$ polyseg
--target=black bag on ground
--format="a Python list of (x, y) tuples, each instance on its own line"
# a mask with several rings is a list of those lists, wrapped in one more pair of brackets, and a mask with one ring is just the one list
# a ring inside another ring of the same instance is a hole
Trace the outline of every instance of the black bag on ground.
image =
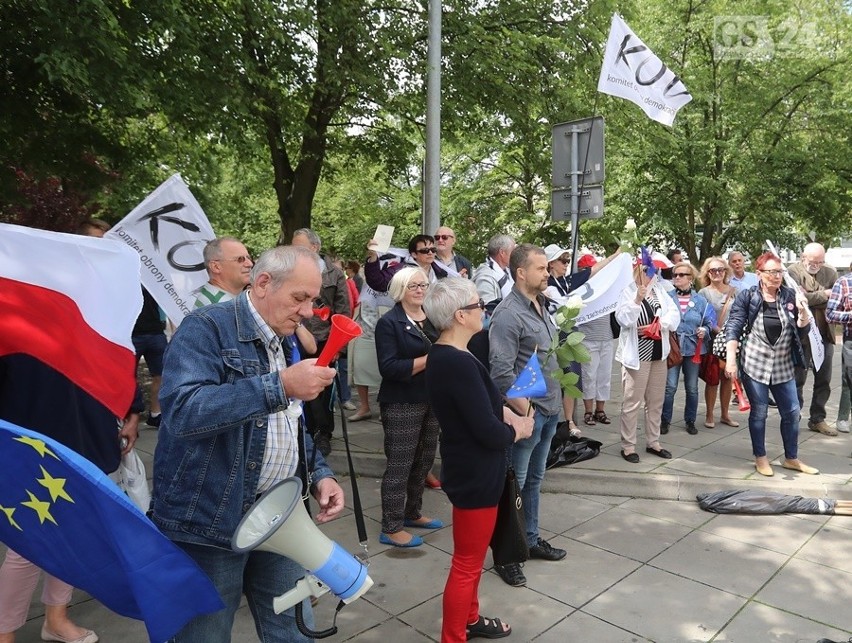
[(524, 510), (519, 485), (513, 468), (508, 466), (504, 490), (498, 503), (497, 518), (490, 544), (492, 550), (493, 560), (496, 565), (505, 565), (511, 563), (520, 563), (526, 561), (529, 557), (529, 550), (527, 542)]
[(603, 443), (586, 437), (577, 437), (571, 436), (567, 422), (560, 422), (557, 427), (557, 431), (552, 440), (546, 464), (547, 469), (560, 467), (591, 459), (599, 455)]

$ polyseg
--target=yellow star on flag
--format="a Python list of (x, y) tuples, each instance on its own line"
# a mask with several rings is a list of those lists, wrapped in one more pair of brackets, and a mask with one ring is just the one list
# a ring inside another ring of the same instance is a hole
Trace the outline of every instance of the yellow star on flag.
[(0, 505), (0, 509), (6, 516), (12, 526), (21, 531), (24, 530), (17, 524), (13, 518), (13, 515), (16, 509), (14, 508), (8, 508)]
[(66, 478), (53, 478), (41, 465), (40, 468), (44, 477), (36, 481), (49, 490), (53, 503), (59, 498), (61, 498), (73, 503), (74, 501), (64, 489)]
[(30, 446), (36, 450), (42, 457), (49, 455), (58, 460), (59, 459), (50, 449), (45, 442), (39, 439), (26, 436), (19, 436), (21, 437), (14, 438), (14, 440)]
[(40, 501), (34, 494), (27, 490), (27, 493), (31, 500), (20, 503), (24, 506), (26, 506), (34, 510), (38, 515), (41, 525), (47, 520), (58, 526), (58, 524), (49, 511), (50, 507), (50, 503), (45, 501)]

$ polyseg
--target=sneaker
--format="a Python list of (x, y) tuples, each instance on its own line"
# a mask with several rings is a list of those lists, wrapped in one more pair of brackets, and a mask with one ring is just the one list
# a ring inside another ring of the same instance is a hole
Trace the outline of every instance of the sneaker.
[(840, 420), (836, 422), (836, 427), (839, 432), (850, 433), (850, 426), (848, 420)]
[(522, 571), (521, 570), (522, 564), (518, 563), (510, 563), (505, 565), (495, 565), (494, 568), (502, 580), (507, 584), (514, 587), (518, 587), (526, 585), (527, 580)]
[(823, 420), (817, 422), (808, 422), (808, 426), (811, 431), (818, 432), (827, 436), (837, 436), (838, 432), (833, 427)]
[(565, 550), (552, 547), (548, 542), (539, 537), (537, 541), (536, 545), (529, 547), (529, 553), (530, 559), (539, 559), (551, 561), (557, 561), (563, 559), (568, 554)]
[(686, 424), (686, 430), (688, 434), (692, 435), (696, 435), (698, 432), (696, 427), (694, 421), (688, 421), (684, 424)]
[(146, 419), (146, 424), (150, 427), (157, 429), (160, 427), (161, 418), (161, 414), (154, 415), (149, 413)]
[(350, 400), (348, 400), (342, 404), (343, 409), (344, 409), (348, 411), (355, 411), (358, 407)]
[(330, 434), (323, 432), (317, 432), (313, 437), (316, 449), (325, 457), (329, 455), (332, 449), (330, 439), (331, 438)]

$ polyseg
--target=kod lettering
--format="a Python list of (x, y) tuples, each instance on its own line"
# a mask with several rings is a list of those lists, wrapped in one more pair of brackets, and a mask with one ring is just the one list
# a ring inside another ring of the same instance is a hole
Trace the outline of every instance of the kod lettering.
[[(673, 96), (690, 95), (683, 85), (679, 77), (668, 69), (668, 67), (642, 44), (628, 47), (628, 44), (633, 35), (628, 33), (623, 39), (616, 57), (616, 64), (623, 61), (627, 68), (633, 70), (627, 57), (629, 55), (639, 54), (643, 52), (648, 52), (639, 63), (634, 72), (634, 78), (637, 84), (641, 86), (649, 86), (654, 84), (663, 79), (667, 72), (672, 74), (672, 78), (667, 84), (663, 94), (665, 97), (669, 97), (671, 91), (679, 84), (683, 87), (682, 91), (670, 95)], [(640, 78), (640, 74), (646, 65), (655, 61), (660, 64), (660, 69), (653, 75), (649, 78), (644, 79)]]
[[(168, 216), (169, 214), (183, 209), (186, 204), (173, 202), (149, 212), (141, 216), (138, 221), (142, 222), (148, 220), (150, 237), (155, 249), (159, 251), (159, 229), (160, 221), (177, 225), (182, 228), (194, 232), (200, 232), (199, 226), (191, 221), (187, 221), (175, 216)], [(203, 262), (192, 264), (179, 263), (175, 258), (175, 254), (182, 248), (194, 243), (207, 242), (207, 240), (182, 241), (169, 249), (166, 255), (167, 261), (172, 268), (181, 272), (195, 272), (204, 269)]]

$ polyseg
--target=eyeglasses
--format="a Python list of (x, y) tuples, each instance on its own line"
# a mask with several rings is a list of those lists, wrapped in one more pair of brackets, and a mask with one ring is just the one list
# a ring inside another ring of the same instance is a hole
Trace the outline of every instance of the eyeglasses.
[(437, 240), (447, 240), (454, 239), (454, 235), (434, 235), (434, 239)]
[(760, 270), (761, 273), (766, 274), (770, 276), (775, 277), (781, 276), (784, 272), (784, 270), (778, 269), (774, 269), (770, 270)]
[(726, 272), (726, 268), (709, 268), (707, 272), (709, 273), (718, 274)]
[(422, 255), (427, 254), (432, 254), (436, 253), (436, 248), (432, 247), (426, 247), (415, 250), (415, 252)]
[(216, 261), (233, 261), (242, 264), (248, 261), (252, 261), (250, 255), (242, 255), (232, 258), (226, 258), (216, 259)]
[(461, 307), (458, 309), (459, 311), (476, 310), (476, 309), (483, 310), (485, 309), (486, 305), (483, 299), (479, 299), (478, 302)]
[(424, 290), (424, 291), (428, 289), (429, 285), (428, 283), (409, 283), (406, 288), (410, 291), (420, 290)]
[(673, 277), (677, 278), (678, 277), (692, 277), (691, 273), (675, 273), (674, 272)]

